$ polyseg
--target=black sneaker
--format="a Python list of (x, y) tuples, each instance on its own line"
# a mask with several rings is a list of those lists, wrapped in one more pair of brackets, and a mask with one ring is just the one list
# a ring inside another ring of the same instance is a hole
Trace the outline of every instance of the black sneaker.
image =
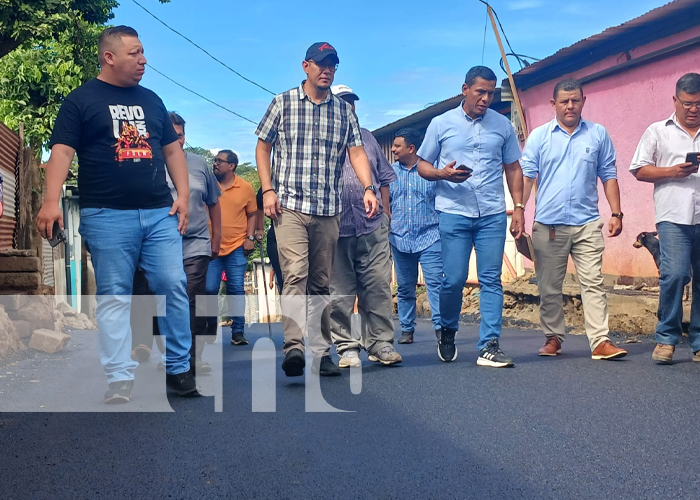
[(414, 332), (410, 331), (403, 331), (400, 338), (398, 339), (397, 343), (402, 344), (409, 344), (413, 343), (413, 336)]
[(109, 384), (109, 388), (104, 397), (104, 404), (121, 404), (128, 403), (131, 398), (131, 392), (133, 385), (133, 379), (128, 381), (123, 381), (113, 382)]
[(312, 366), (312, 373), (327, 377), (330, 376), (339, 376), (341, 372), (340, 368), (334, 364), (330, 355), (327, 355), (320, 358), (314, 358)]
[(293, 377), (302, 376), (304, 373), (305, 362), (304, 353), (299, 349), (291, 349), (285, 356), (285, 358), (282, 364), (282, 368), (287, 377)]
[(195, 379), (190, 370), (182, 373), (174, 375), (168, 374), (166, 376), (166, 386), (170, 389), (177, 393), (178, 396), (186, 397), (191, 396), (198, 396), (198, 394)]
[(457, 330), (445, 328), (443, 327), (440, 333), (440, 338), (438, 344), (438, 354), (440, 359), (445, 362), (452, 362), (457, 358), (458, 352), (454, 342), (455, 336)]
[(507, 357), (500, 348), (498, 338), (495, 338), (488, 342), (485, 348), (480, 351), (480, 354), (477, 360), (477, 365), (482, 366), (501, 368), (504, 367), (511, 367), (515, 365), (512, 359)]
[(245, 336), (243, 332), (233, 332), (232, 335), (231, 344), (236, 345), (248, 345), (248, 341)]

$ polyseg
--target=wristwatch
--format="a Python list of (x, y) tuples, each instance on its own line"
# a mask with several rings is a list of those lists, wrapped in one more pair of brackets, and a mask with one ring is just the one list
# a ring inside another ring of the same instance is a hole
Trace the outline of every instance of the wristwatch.
[(255, 242), (256, 240), (254, 236), (252, 235), (250, 235), (246, 237), (249, 240)]
[(525, 205), (522, 203), (516, 203), (515, 205), (514, 203), (514, 208), (519, 208), (523, 210), (525, 210)]
[(612, 217), (615, 217), (621, 220), (622, 220), (624, 216), (625, 215), (621, 212), (617, 213), (611, 213)]
[(370, 191), (376, 195), (377, 190), (375, 186), (373, 185), (369, 185), (364, 188), (365, 191)]

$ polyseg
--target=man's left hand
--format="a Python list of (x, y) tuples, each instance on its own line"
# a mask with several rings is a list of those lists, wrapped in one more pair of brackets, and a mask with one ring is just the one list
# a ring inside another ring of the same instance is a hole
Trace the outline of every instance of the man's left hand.
[(178, 214), (179, 221), (178, 226), (178, 230), (183, 236), (185, 233), (188, 225), (189, 215), (189, 197), (184, 197), (179, 196), (174, 202), (168, 215), (173, 215)]
[(366, 190), (364, 194), (364, 204), (368, 219), (376, 215), (378, 208), (378, 202), (376, 197), (374, 193), (370, 190)]
[(622, 231), (623, 227), (622, 220), (617, 217), (611, 217), (608, 228), (609, 230), (609, 237), (616, 237), (620, 235)]
[(524, 216), (524, 212), (521, 208), (516, 208), (513, 212), (511, 219), (511, 223), (510, 230), (512, 236), (516, 239), (520, 238), (524, 231), (524, 223), (525, 225)]

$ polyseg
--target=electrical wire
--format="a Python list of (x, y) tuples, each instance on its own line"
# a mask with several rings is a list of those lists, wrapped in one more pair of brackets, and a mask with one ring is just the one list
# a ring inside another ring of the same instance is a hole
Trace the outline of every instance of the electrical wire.
[(239, 118), (249, 122), (254, 125), (258, 126), (258, 123), (228, 108), (212, 100), (193, 90), (174, 80), (157, 69), (150, 64), (147, 64), (149, 68), (168, 80), (187, 91), (228, 112), (238, 117)]
[(184, 39), (218, 63), (244, 80), (256, 86), (272, 95), (276, 95), (277, 94), (254, 81), (246, 77), (219, 59), (214, 56), (205, 49), (183, 34), (173, 28), (159, 18), (136, 0), (131, 0), (134, 3), (168, 29)]
[[(512, 56), (516, 58), (520, 64), (522, 69), (531, 65), (532, 63), (527, 60), (534, 62), (540, 61), (540, 59), (520, 54), (511, 53), (507, 53), (505, 57)], [(503, 59), (502, 57), (499, 62), (502, 70), (506, 72)]]

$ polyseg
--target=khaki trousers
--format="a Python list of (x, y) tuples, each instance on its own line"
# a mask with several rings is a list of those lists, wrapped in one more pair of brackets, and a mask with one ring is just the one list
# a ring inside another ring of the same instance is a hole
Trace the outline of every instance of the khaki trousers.
[[(304, 350), (304, 334), (308, 335), (310, 348), (314, 357), (318, 357), (328, 354), (331, 340), (326, 328), (321, 328), (322, 315), (329, 302), (330, 290), (330, 278), (339, 232), (340, 215), (334, 216), (316, 216), (304, 214), (283, 208), (274, 224), (278, 245), (278, 251), (284, 282), (281, 299), (285, 354), (292, 349)], [(329, 314), (325, 313), (325, 322)]]
[(592, 351), (602, 342), (609, 339), (607, 298), (603, 287), (602, 258), (605, 245), (602, 232), (603, 222), (599, 219), (582, 226), (553, 225), (555, 233), (554, 239), (550, 240), (550, 226), (535, 222), (532, 237), (536, 261), (536, 269), (540, 299), (540, 316), (542, 330), (546, 336), (558, 336), (561, 342), (565, 337), (565, 324), (563, 304), (563, 282), (565, 278), (569, 254), (572, 257), (580, 284), (584, 313), (586, 334)]
[[(343, 237), (339, 239), (332, 273), (330, 290), (334, 298), (331, 306), (330, 319), (331, 336), (339, 355), (349, 349), (360, 349), (364, 347), (369, 354), (374, 354), (384, 347), (393, 345), (394, 325), (392, 318), (393, 307), (391, 292), (391, 255), (389, 241), (389, 218), (384, 214), (381, 226), (370, 234), (359, 236)], [(362, 342), (355, 340), (351, 333), (351, 322), (356, 294), (358, 299), (358, 309), (362, 319)]]

